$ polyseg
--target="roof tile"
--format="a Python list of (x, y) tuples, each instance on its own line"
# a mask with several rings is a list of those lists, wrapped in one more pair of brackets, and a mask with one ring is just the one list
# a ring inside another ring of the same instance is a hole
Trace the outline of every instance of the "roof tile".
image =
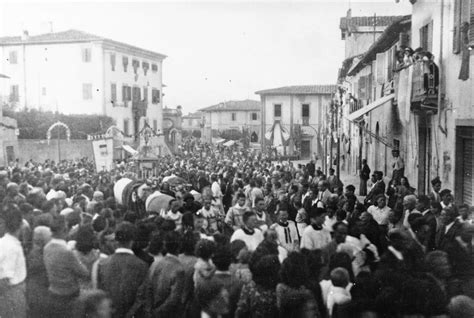
[(237, 110), (246, 111), (258, 111), (261, 109), (261, 105), (260, 101), (250, 100), (243, 100), (239, 101), (228, 101), (200, 109), (200, 111), (206, 112), (215, 111), (239, 111)]
[(300, 86), (289, 86), (257, 91), (256, 94), (263, 95), (275, 95), (279, 94), (284, 95), (315, 95), (334, 94), (337, 89), (337, 85), (304, 85)]

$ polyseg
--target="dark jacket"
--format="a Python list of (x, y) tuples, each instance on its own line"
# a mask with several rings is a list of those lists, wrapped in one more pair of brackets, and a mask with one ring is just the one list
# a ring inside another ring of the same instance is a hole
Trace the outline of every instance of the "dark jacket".
[(147, 274), (148, 268), (147, 264), (134, 255), (126, 253), (116, 253), (103, 261), (99, 266), (98, 279), (98, 288), (107, 292), (112, 300), (114, 310), (113, 317), (125, 317), (128, 312), (131, 308), (135, 301), (138, 289), (145, 279)]
[(167, 254), (163, 259), (159, 261), (151, 275), (148, 294), (151, 312), (154, 317), (178, 317), (183, 312), (182, 301), (184, 291), (185, 277), (185, 269), (179, 260), (177, 256)]
[(385, 192), (385, 184), (382, 179), (381, 181), (376, 182), (375, 184), (366, 196), (365, 203), (370, 203), (368, 204), (373, 205), (375, 203), (375, 199), (378, 195), (386, 193)]

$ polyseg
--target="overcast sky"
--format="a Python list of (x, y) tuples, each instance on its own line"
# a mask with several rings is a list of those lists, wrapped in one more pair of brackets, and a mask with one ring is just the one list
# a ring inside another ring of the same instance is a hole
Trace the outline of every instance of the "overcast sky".
[(67, 1), (42, 3), (38, 1), (22, 3), (0, 0), (0, 36), (19, 35), (24, 28), (32, 35), (42, 33), (47, 30), (48, 21), (52, 22), (54, 32), (74, 28), (162, 53), (168, 56), (164, 61), (163, 80), (167, 86), (164, 90), (164, 105), (170, 107), (182, 105), (186, 113), (227, 100), (258, 99), (254, 92), (258, 90), (290, 85), (319, 84), (335, 84), (338, 69), (344, 57), (344, 43), (340, 38), (339, 21), (351, 6), (352, 16), (369, 15), (387, 15), (410, 14), (411, 6), (408, 0), (402, 0), (398, 4), (393, 0), (384, 0), (359, 2), (344, 0), (318, 1), (210, 1), (162, 2), (157, 1), (135, 2), (73, 2)]

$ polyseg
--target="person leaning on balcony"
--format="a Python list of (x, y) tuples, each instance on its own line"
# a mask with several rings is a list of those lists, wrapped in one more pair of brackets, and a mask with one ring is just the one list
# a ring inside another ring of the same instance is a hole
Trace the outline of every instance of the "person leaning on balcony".
[(369, 180), (371, 171), (368, 165), (367, 166), (367, 161), (368, 160), (364, 159), (362, 161), (362, 166), (360, 172), (360, 184), (359, 195), (364, 196), (368, 195), (367, 194), (367, 181)]

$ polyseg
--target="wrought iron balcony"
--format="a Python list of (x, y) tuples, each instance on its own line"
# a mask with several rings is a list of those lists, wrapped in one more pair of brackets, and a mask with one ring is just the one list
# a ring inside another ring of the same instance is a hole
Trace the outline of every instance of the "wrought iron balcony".
[(413, 67), (412, 80), (412, 89), (411, 110), (415, 112), (424, 111), (430, 111), (436, 113), (438, 106), (438, 97), (439, 73), (437, 65), (431, 61), (415, 62), (411, 67)]

